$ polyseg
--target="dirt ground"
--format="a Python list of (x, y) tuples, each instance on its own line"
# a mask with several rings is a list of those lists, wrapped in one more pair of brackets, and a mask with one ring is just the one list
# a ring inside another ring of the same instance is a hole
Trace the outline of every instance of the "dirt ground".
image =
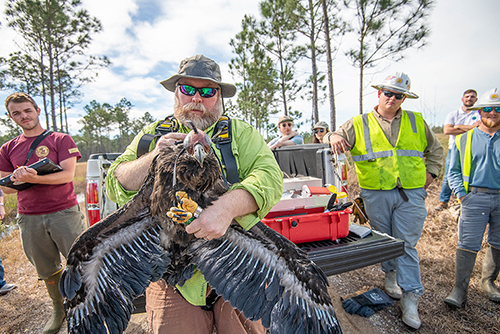
[[(500, 305), (489, 301), (484, 295), (480, 287), (481, 265), (484, 255), (484, 248), (479, 254), (471, 280), (467, 307), (463, 310), (451, 310), (442, 302), (451, 290), (454, 278), (454, 256), (456, 244), (456, 221), (459, 211), (452, 208), (436, 214), (432, 209), (437, 204), (440, 187), (440, 182), (434, 182), (428, 190), (427, 208), (429, 212), (421, 239), (417, 247), (419, 251), (423, 284), (426, 290), (420, 301), (419, 311), (423, 326), (417, 331), (410, 329), (402, 323), (399, 302), (380, 311), (368, 318), (347, 314), (342, 308), (341, 297), (351, 295), (377, 287), (383, 289), (384, 279), (379, 264), (335, 276), (329, 277), (329, 289), (337, 316), (345, 334), (419, 333), (424, 334), (437, 333), (441, 334), (454, 333), (500, 333)], [(40, 333), (51, 312), (51, 304), (43, 283), (37, 280), (36, 272), (23, 253), (17, 229), (0, 241), (0, 255), (3, 261), (7, 282), (17, 284), (18, 288), (5, 295), (0, 297), (0, 333)], [(145, 314), (133, 315), (126, 333), (149, 334)], [(64, 325), (59, 334), (67, 333)], [(356, 189), (351, 187), (351, 192), (355, 195)]]

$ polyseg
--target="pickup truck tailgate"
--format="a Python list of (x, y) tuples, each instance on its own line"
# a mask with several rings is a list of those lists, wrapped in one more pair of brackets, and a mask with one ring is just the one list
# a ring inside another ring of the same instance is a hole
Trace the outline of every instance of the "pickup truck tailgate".
[(361, 268), (370, 265), (378, 263), (395, 258), (404, 254), (404, 243), (403, 241), (372, 230), (372, 234), (362, 239), (351, 233), (347, 237), (332, 241), (328, 240), (305, 243), (297, 245), (308, 254), (309, 258), (317, 264), (324, 272), (328, 276), (334, 275)]

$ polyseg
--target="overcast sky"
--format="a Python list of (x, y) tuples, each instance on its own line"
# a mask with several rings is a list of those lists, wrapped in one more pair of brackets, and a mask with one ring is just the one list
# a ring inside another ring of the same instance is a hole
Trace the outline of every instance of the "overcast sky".
[[(196, 54), (203, 54), (217, 61), (223, 70), (223, 81), (235, 83), (235, 79), (228, 73), (228, 62), (234, 57), (229, 42), (241, 29), (241, 21), (246, 13), (259, 18), (259, 0), (236, 1), (218, 0), (207, 1), (191, 0), (82, 0), (83, 7), (100, 20), (103, 27), (102, 32), (94, 37), (88, 54), (105, 55), (113, 62), (111, 66), (100, 71), (97, 81), (84, 87), (82, 102), (74, 107), (69, 114), (70, 132), (76, 134), (80, 125), (76, 122), (84, 113), (82, 108), (92, 100), (116, 104), (124, 97), (133, 103), (132, 117), (138, 118), (147, 110), (156, 118), (162, 118), (173, 112), (173, 95), (162, 87), (159, 82), (169, 77), (177, 71), (180, 60)], [(403, 71), (410, 76), (412, 84), (411, 90), (421, 97), (417, 100), (406, 100), (402, 106), (406, 109), (423, 112), (427, 122), (433, 125), (442, 125), (447, 113), (460, 107), (462, 94), (467, 88), (475, 88), (481, 96), (488, 89), (500, 86), (499, 42), (500, 32), (500, 0), (495, 0), (438, 0), (430, 18), (431, 35), (426, 46), (419, 50), (409, 49), (404, 54), (406, 58), (397, 63), (385, 61), (367, 72), (364, 105), (366, 113), (377, 103), (376, 91), (368, 85), (381, 82), (390, 72)], [(342, 54), (356, 39), (352, 36), (345, 36), (335, 59), (334, 73), (337, 113), (337, 125), (358, 114), (358, 72)], [(0, 55), (6, 57), (9, 53), (17, 50), (14, 40), (21, 38), (6, 27), (4, 15), (5, 0), (0, 0), (1, 15), (0, 38), (1, 42)], [(310, 118), (311, 110), (310, 102), (300, 100), (293, 107), (302, 111), (305, 117)], [(329, 105), (325, 104), (320, 107), (320, 119), (329, 121)], [(298, 70), (300, 78), (305, 79), (310, 64), (303, 63)], [(9, 92), (0, 92), (0, 98), (4, 101)], [(302, 126), (301, 131), (308, 131), (310, 127)]]

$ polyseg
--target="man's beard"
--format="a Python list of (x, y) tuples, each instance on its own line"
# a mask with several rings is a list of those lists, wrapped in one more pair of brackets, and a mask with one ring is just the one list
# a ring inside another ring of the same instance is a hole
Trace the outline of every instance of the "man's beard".
[[(198, 129), (205, 130), (217, 122), (223, 113), (222, 103), (218, 97), (219, 100), (213, 108), (209, 110), (201, 103), (189, 103), (185, 105), (181, 106), (177, 95), (175, 95), (174, 102), (174, 116), (183, 124), (187, 124), (188, 120), (189, 121), (193, 122)], [(198, 110), (204, 112), (200, 115), (189, 112), (192, 110)]]
[(481, 120), (486, 127), (490, 128), (494, 128), (499, 126), (500, 124), (500, 119), (494, 119), (483, 117), (482, 116)]
[(21, 122), (25, 121), (23, 120), (22, 119), (20, 124), (18, 124), (22, 129), (26, 131), (30, 131), (34, 129), (38, 126), (39, 122), (39, 120), (38, 118), (33, 120), (34, 122), (34, 124), (30, 126), (23, 123)]

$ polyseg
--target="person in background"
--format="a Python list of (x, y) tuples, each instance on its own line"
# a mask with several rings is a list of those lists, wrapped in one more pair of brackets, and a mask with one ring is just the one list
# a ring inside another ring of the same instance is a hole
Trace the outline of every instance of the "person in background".
[(388, 295), (396, 299), (401, 299), (402, 319), (405, 324), (417, 330), (422, 325), (418, 313), (418, 301), (424, 290), (421, 280), (418, 253), (415, 247), (420, 238), (427, 212), (425, 202), (427, 195), (426, 189), (439, 172), (442, 166), (443, 149), (440, 143), (420, 113), (404, 110), (400, 107), (407, 98), (419, 98), (416, 94), (410, 92), (410, 78), (405, 73), (397, 72), (388, 76), (381, 84), (372, 86), (378, 90), (378, 104), (372, 112), (356, 116), (345, 123), (336, 131), (327, 135), (334, 154), (343, 153), (350, 150), (355, 165), (364, 206), (372, 227), (377, 230), (403, 240), (405, 245), (405, 254), (396, 259), (390, 260), (382, 263), (382, 269), (385, 273), (385, 289)]
[[(16, 284), (9, 284), (5, 281), (4, 276), (4, 268), (2, 264), (2, 260), (0, 256), (0, 295), (4, 295), (15, 288), (16, 288)], [(0, 188), (0, 220), (3, 220), (5, 216), (4, 202), (3, 199), (4, 199), (2, 190)]]
[(292, 130), (293, 124), (293, 119), (288, 116), (283, 116), (279, 118), (278, 125), (278, 130), (281, 132), (281, 136), (274, 139), (269, 142), (268, 145), (271, 150), (273, 150), (279, 147), (285, 146), (300, 145), (305, 144), (302, 136), (298, 134), (295, 130)]
[[(40, 110), (34, 100), (26, 93), (15, 93), (8, 96), (5, 101), (5, 106), (11, 119), (22, 128), (22, 134), (4, 144), (0, 149), (0, 173), (2, 177), (10, 175), (13, 182), (24, 182), (34, 184), (30, 188), (20, 191), (3, 186), (4, 193), (17, 193), (18, 207), (18, 219), (23, 249), (30, 262), (35, 266), (39, 278), (44, 281), (53, 305), (52, 315), (43, 329), (43, 334), (57, 333), (65, 318), (65, 314), (62, 297), (59, 291), (59, 283), (63, 268), (60, 253), (66, 258), (73, 242), (86, 228), (84, 217), (80, 211), (74, 190), (73, 180), (77, 161), (81, 155), (72, 138), (68, 134), (54, 132), (48, 133), (42, 127), (39, 121)], [(35, 169), (26, 167), (44, 158), (48, 158), (61, 167), (62, 171), (45, 175), (38, 175)], [(33, 142), (41, 135), (47, 135), (34, 149), (33, 154), (26, 160)]]
[(491, 301), (500, 302), (500, 293), (495, 285), (495, 281), (500, 273), (500, 90), (496, 88), (484, 93), (475, 107), (469, 107), (473, 110), (479, 110), (481, 122), (478, 126), (457, 137), (451, 153), (449, 175), (449, 183), (455, 194), (460, 199), (461, 207), (458, 229), (458, 243), (456, 251), (455, 276), (455, 284), (451, 294), (443, 301), (452, 308), (461, 308), (465, 306), (470, 278), (476, 260), (477, 252), (481, 249), (483, 238), (487, 225), (489, 225), (487, 241), (489, 245), (483, 263), (481, 284), (484, 291)]
[(477, 110), (468, 109), (474, 105), (477, 100), (477, 93), (474, 89), (469, 89), (464, 92), (462, 99), (463, 107), (451, 112), (447, 116), (443, 128), (444, 135), (449, 135), (449, 147), (445, 163), (444, 174), (442, 183), (442, 187), (439, 198), (440, 204), (433, 209), (436, 211), (441, 211), (448, 208), (448, 204), (452, 192), (448, 182), (448, 178), (450, 155), (453, 146), (455, 142), (456, 136), (466, 132), (479, 125), (480, 123), (480, 116)]
[(329, 128), (327, 123), (323, 121), (318, 121), (313, 128), (313, 143), (323, 143), (323, 139), (328, 132), (329, 132)]

